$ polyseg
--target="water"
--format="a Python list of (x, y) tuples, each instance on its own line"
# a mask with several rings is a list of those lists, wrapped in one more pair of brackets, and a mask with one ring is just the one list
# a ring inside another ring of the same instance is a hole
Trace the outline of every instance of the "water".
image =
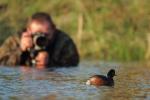
[[(55, 68), (47, 70), (39, 70), (34, 68), (18, 67), (17, 68), (13, 67), (0, 67), (0, 100), (2, 99), (6, 100), (10, 99), (11, 100), (150, 100), (150, 66), (143, 64), (125, 64), (115, 63), (95, 62), (83, 61), (78, 67), (66, 68)], [(91, 76), (94, 74), (106, 74), (110, 68), (114, 68), (116, 71), (117, 75), (114, 79), (115, 81), (115, 86), (113, 87), (108, 87), (104, 86), (100, 87), (89, 86), (85, 85), (86, 80)]]

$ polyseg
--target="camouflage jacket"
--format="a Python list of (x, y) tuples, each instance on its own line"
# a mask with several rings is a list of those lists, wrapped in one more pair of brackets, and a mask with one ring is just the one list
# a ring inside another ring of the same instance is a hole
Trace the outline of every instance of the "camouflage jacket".
[[(78, 65), (79, 61), (79, 55), (75, 45), (71, 38), (66, 34), (65, 33), (60, 31), (61, 30), (57, 30), (55, 33), (53, 41), (51, 43), (48, 48), (49, 58), (49, 62), (48, 67), (67, 66), (74, 66)], [(1, 44), (0, 51), (0, 64), (6, 66), (21, 66), (19, 65), (31, 66), (27, 64), (29, 64), (28, 55), (27, 53), (21, 51), (20, 48), (20, 36), (18, 35), (15, 35), (8, 37), (2, 45)]]

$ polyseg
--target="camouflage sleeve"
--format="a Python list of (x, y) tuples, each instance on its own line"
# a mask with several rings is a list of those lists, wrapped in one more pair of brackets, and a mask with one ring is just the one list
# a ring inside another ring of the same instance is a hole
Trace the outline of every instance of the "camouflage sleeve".
[(61, 51), (60, 58), (59, 62), (60, 66), (77, 66), (79, 62), (79, 55), (76, 47), (73, 41), (71, 39), (66, 41), (64, 46), (63, 47)]
[(20, 55), (21, 51), (19, 45), (19, 38), (16, 36), (11, 36), (7, 38), (1, 46), (0, 49), (0, 65), (9, 66), (13, 66), (18, 64), (19, 62)]

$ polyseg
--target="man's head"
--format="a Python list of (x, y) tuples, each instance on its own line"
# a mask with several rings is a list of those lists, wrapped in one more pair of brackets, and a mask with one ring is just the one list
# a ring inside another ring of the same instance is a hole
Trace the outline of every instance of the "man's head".
[(29, 19), (27, 27), (27, 31), (32, 34), (34, 34), (38, 32), (43, 33), (50, 39), (52, 38), (55, 30), (55, 26), (50, 16), (46, 13), (42, 12), (38, 12), (38, 13), (33, 14), (31, 18)]

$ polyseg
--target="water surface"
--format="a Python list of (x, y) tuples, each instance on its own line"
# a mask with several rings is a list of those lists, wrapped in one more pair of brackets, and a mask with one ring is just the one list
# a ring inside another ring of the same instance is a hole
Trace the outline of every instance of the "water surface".
[[(88, 61), (83, 61), (78, 67), (66, 68), (52, 68), (48, 70), (39, 70), (34, 68), (18, 67), (5, 67), (1, 66), (0, 69), (0, 99), (23, 100), (45, 100), (49, 99), (50, 100), (150, 100), (150, 66), (143, 64), (135, 63), (137, 64), (130, 63), (126, 64), (116, 63), (98, 62)], [(85, 85), (86, 80), (92, 75), (97, 74), (103, 74), (105, 75), (108, 71), (108, 70), (112, 68), (115, 69), (117, 74), (118, 75), (114, 78), (115, 82), (115, 86), (113, 87), (108, 87), (104, 86), (100, 87), (89, 86)]]

